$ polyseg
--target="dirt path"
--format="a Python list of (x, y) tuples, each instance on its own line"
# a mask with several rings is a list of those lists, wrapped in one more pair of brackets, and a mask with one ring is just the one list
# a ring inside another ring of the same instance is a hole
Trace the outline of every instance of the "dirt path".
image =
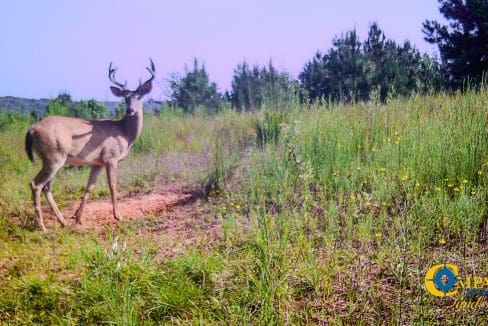
[[(122, 222), (116, 221), (113, 217), (111, 200), (107, 198), (88, 201), (83, 217), (83, 225), (76, 225), (73, 216), (81, 200), (74, 201), (61, 210), (70, 227), (83, 232), (90, 232), (95, 230), (103, 234), (108, 227), (115, 227), (119, 224), (131, 223), (136, 229), (137, 236), (142, 241), (152, 240), (159, 245), (161, 254), (165, 256), (180, 252), (183, 248), (200, 244), (204, 247), (210, 247), (215, 239), (220, 236), (220, 221), (213, 218), (208, 204), (193, 193), (183, 191), (177, 187), (169, 185), (161, 189), (133, 195), (126, 195), (118, 200), (120, 211), (124, 218)], [(45, 206), (42, 210), (46, 213), (45, 222), (48, 229), (59, 227), (54, 216), (50, 211), (49, 207)]]
[[(172, 207), (183, 204), (191, 199), (193, 195), (169, 188), (168, 189), (127, 196), (119, 199), (118, 202), (120, 211), (126, 221), (130, 221), (142, 219), (149, 215), (156, 215)], [(111, 199), (109, 198), (94, 200), (89, 200), (85, 209), (83, 217), (83, 226), (76, 225), (72, 217), (79, 205), (80, 201), (75, 201), (71, 203), (66, 207), (61, 210), (63, 214), (67, 219), (69, 224), (78, 227), (86, 229), (99, 229), (111, 224), (117, 223), (113, 216)]]

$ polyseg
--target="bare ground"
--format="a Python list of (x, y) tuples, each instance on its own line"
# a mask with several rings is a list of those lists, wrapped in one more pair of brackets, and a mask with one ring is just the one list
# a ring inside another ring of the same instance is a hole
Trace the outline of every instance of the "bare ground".
[[(155, 216), (175, 206), (183, 205), (192, 198), (192, 194), (182, 192), (172, 187), (167, 187), (167, 189), (132, 195), (128, 195), (118, 200), (119, 209), (125, 220), (130, 221), (142, 219), (149, 215)], [(102, 230), (108, 225), (117, 223), (113, 216), (112, 205), (110, 198), (106, 198), (95, 200), (89, 200), (83, 215), (83, 225), (76, 225), (73, 216), (81, 201), (74, 201), (61, 210), (63, 214), (67, 219), (69, 226), (91, 230), (95, 229)], [(47, 227), (54, 227), (55, 219), (51, 213), (46, 221)]]
[[(167, 185), (163, 189), (155, 190), (144, 193), (126, 195), (118, 200), (120, 212), (124, 217), (124, 221), (118, 221), (113, 218), (111, 199), (107, 198), (88, 201), (83, 217), (83, 224), (79, 225), (75, 223), (73, 216), (81, 201), (74, 201), (61, 210), (70, 227), (77, 232), (88, 233), (95, 231), (102, 235), (108, 230), (128, 223), (135, 228), (136, 235), (141, 242), (152, 241), (157, 247), (158, 254), (163, 256), (174, 255), (189, 247), (197, 247), (210, 248), (219, 237), (221, 228), (220, 221), (214, 218), (208, 203), (196, 193), (184, 191), (172, 185)], [(46, 205), (43, 209), (45, 213), (45, 224), (48, 229), (58, 228), (59, 223)]]
[[(158, 253), (164, 256), (172, 255), (190, 247), (211, 247), (220, 234), (221, 227), (220, 220), (216, 219), (208, 202), (201, 197), (201, 193), (195, 189), (195, 176), (206, 167), (207, 157), (199, 155), (180, 155), (163, 159), (159, 162), (164, 168), (153, 181), (154, 187), (150, 191), (135, 193), (128, 193), (120, 195), (118, 199), (118, 207), (125, 221), (118, 221), (114, 219), (110, 197), (99, 199), (89, 199), (82, 218), (83, 225), (77, 225), (73, 217), (76, 210), (80, 204), (80, 200), (73, 201), (61, 210), (70, 228), (77, 232), (88, 233), (95, 231), (102, 235), (108, 230), (124, 225), (134, 228), (139, 241), (144, 242), (149, 240), (158, 246)], [(60, 226), (46, 203), (43, 207), (45, 223), (49, 230)], [(193, 172), (188, 176), (189, 171)]]

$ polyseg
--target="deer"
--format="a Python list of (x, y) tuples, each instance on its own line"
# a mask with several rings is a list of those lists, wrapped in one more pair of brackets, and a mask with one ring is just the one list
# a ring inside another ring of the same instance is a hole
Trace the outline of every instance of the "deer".
[(108, 75), (109, 79), (115, 86), (110, 86), (111, 92), (117, 97), (124, 98), (126, 105), (126, 113), (120, 120), (103, 119), (89, 120), (60, 116), (49, 116), (30, 128), (25, 138), (25, 149), (31, 162), (34, 162), (34, 153), (42, 160), (42, 168), (30, 183), (38, 226), (43, 232), (47, 231), (44, 222), (41, 207), (41, 192), (43, 192), (58, 221), (64, 227), (68, 226), (54, 199), (51, 189), (51, 183), (55, 175), (64, 165), (75, 166), (90, 166), (91, 168), (86, 189), (74, 217), (76, 224), (82, 225), (82, 215), (91, 192), (94, 188), (99, 174), (105, 167), (110, 191), (114, 218), (118, 221), (124, 220), (117, 206), (117, 169), (119, 164), (127, 155), (130, 149), (142, 131), (143, 123), (143, 96), (150, 93), (155, 75), (155, 67), (153, 62), (150, 58), (150, 66), (146, 68), (150, 74), (150, 78), (143, 83), (139, 81), (139, 85), (135, 91), (127, 89), (127, 80), (124, 85), (115, 79), (116, 70), (110, 62)]

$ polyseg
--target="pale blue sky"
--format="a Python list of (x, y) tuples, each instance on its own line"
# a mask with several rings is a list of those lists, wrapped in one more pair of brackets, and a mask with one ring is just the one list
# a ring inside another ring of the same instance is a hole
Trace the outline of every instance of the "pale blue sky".
[(306, 62), (319, 50), (323, 52), (330, 47), (333, 37), (355, 27), (363, 40), (366, 35), (369, 23), (377, 21), (388, 36), (401, 43), (407, 38), (423, 52), (434, 53), (437, 49), (423, 40), (422, 23), (425, 19), (441, 19), (437, 0), (367, 0), (336, 0), (332, 1), (306, 0), (299, 1), (257, 0), (156, 1), (146, 0), (133, 1), (123, 0), (116, 1), (88, 0), (81, 1), (53, 0), (16, 0), (1, 2), (0, 39), (0, 96), (17, 96), (31, 98), (51, 98), (66, 89), (74, 99), (96, 98), (100, 100), (112, 100), (107, 75), (108, 65), (112, 60), (118, 69), (117, 76), (120, 81), (127, 80), (130, 87), (136, 87), (139, 79), (148, 77), (145, 68), (149, 57), (154, 58), (159, 82), (150, 96), (159, 100), (163, 95), (163, 79), (173, 72), (182, 73), (186, 63), (190, 68), (194, 57), (204, 61), (211, 79), (217, 83), (221, 92), (229, 88), (234, 68), (245, 59), (249, 64), (265, 65), (271, 57), (277, 68), (285, 69), (296, 78)]

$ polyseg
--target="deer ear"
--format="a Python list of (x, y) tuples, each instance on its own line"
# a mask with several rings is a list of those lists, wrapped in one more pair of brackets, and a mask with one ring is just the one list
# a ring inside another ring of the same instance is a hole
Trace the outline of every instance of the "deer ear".
[(141, 97), (149, 93), (152, 89), (152, 81), (146, 81), (145, 83), (139, 86), (135, 92), (137, 94)]
[(126, 97), (129, 91), (124, 89), (122, 89), (112, 86), (110, 86), (110, 88), (113, 94), (118, 97)]

